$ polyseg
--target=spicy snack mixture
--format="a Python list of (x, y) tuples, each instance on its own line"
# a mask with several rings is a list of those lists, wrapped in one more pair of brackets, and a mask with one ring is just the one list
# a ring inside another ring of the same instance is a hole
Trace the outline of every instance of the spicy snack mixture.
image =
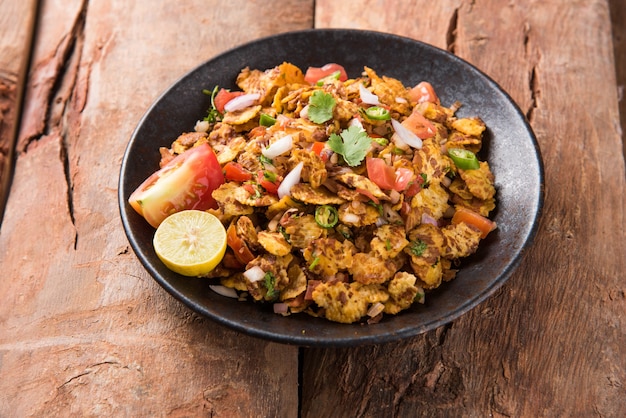
[(185, 151), (206, 143), (213, 149), (225, 179), (211, 194), (216, 203), (207, 211), (219, 218), (227, 230), (228, 248), (220, 264), (206, 276), (220, 280), (222, 293), (274, 304), (274, 312), (285, 315), (302, 312), (343, 323), (379, 321), (384, 314), (394, 315), (416, 303), (424, 303), (425, 293), (454, 278), (459, 260), (475, 252), (481, 240), (497, 226), (487, 217), (495, 207), (494, 177), (487, 162), (477, 159), (486, 125), (478, 117), (459, 118), (454, 115), (460, 104), (443, 107), (429, 82), (407, 87), (396, 79), (380, 75), (366, 66), (358, 78), (349, 79), (342, 66), (333, 64), (304, 71), (287, 62), (267, 70), (244, 68), (237, 77), (238, 92), (216, 88), (210, 92), (213, 101), (206, 118), (196, 124), (195, 132), (184, 133), (167, 148), (161, 148), (161, 166)]

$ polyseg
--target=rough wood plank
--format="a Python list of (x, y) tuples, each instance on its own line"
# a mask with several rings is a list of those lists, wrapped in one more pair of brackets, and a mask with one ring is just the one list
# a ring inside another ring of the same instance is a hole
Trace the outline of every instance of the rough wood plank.
[(12, 172), (13, 151), (18, 128), (18, 124), (27, 70), (31, 49), (31, 42), (34, 31), (37, 12), (37, 0), (27, 1), (6, 1), (0, 2), (0, 224), (1, 224)]
[[(434, 41), (476, 65), (504, 86), (528, 116), (538, 137), (546, 164), (546, 199), (543, 219), (535, 243), (510, 281), (489, 300), (448, 326), (401, 343), (341, 350), (305, 349), (303, 359), (303, 417), (333, 415), (368, 416), (623, 416), (626, 412), (626, 368), (624, 320), (626, 311), (624, 217), (625, 174), (619, 120), (607, 1), (522, 1), (505, 3), (496, 0), (449, 2), (366, 2), (361, 14), (354, 13), (349, 3), (316, 1), (316, 27), (345, 26), (382, 30)], [(414, 10), (414, 25), (396, 24), (397, 10)], [(423, 19), (434, 19), (440, 25), (427, 25)]]
[[(311, 28), (313, 1), (284, 0), (253, 4), (246, 1), (193, 1), (174, 3), (72, 1), (43, 3), (18, 152), (15, 176), (0, 237), (0, 301), (0, 416), (286, 416), (298, 416), (298, 348), (263, 342), (223, 328), (194, 314), (172, 299), (145, 272), (130, 249), (122, 229), (117, 206), (117, 184), (121, 158), (132, 130), (151, 102), (174, 81), (197, 64), (232, 46), (277, 31), (272, 22), (278, 13), (282, 30)], [(227, 27), (223, 22), (238, 22)]]

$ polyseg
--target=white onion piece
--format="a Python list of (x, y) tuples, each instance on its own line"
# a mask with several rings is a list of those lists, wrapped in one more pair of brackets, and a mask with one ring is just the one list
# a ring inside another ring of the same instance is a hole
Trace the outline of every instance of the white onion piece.
[(342, 217), (342, 221), (343, 223), (356, 224), (360, 221), (360, 219), (358, 215), (351, 213), (344, 213)]
[(372, 105), (380, 105), (379, 99), (377, 95), (374, 94), (366, 88), (363, 84), (359, 83), (359, 89), (360, 97), (363, 103), (369, 104)]
[(251, 94), (246, 94), (238, 96), (234, 98), (227, 102), (224, 106), (224, 111), (229, 112), (240, 110), (255, 104), (260, 97), (260, 93), (249, 93)]
[(402, 142), (412, 147), (417, 149), (421, 149), (423, 144), (421, 139), (407, 128), (395, 119), (391, 119), (391, 122), (396, 134)]
[(287, 174), (279, 186), (277, 191), (279, 198), (286, 196), (290, 196), (290, 192), (292, 187), (300, 182), (301, 173), (303, 168), (303, 162), (300, 162)]
[(360, 120), (356, 118), (354, 118), (350, 120), (348, 124), (349, 127), (354, 126), (356, 126), (362, 130), (364, 130), (363, 126)]
[(289, 134), (279, 139), (266, 148), (263, 148), (261, 152), (266, 158), (272, 159), (289, 151), (293, 148), (293, 137)]
[(243, 275), (250, 283), (254, 283), (264, 279), (265, 273), (259, 266), (254, 266), (244, 272)]
[(300, 118), (308, 119), (308, 115), (309, 105), (307, 105), (301, 109), (300, 114)]
[(209, 285), (209, 288), (219, 295), (231, 298), (235, 298), (235, 299), (239, 297), (236, 291), (232, 288), (227, 287), (222, 285)]
[(396, 97), (395, 99), (396, 103), (407, 103), (407, 100), (405, 98), (401, 97)]

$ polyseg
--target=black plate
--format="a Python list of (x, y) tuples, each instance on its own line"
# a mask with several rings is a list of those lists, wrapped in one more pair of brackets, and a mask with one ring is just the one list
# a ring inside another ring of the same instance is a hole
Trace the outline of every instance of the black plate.
[[(448, 323), (479, 304), (506, 281), (520, 261), (523, 252), (535, 235), (543, 201), (543, 168), (537, 141), (525, 118), (511, 98), (493, 81), (470, 64), (447, 52), (415, 40), (377, 32), (335, 29), (285, 33), (254, 41), (226, 52), (204, 63), (180, 79), (157, 100), (140, 121), (129, 142), (122, 162), (119, 185), (119, 202), (122, 221), (131, 246), (146, 269), (165, 290), (193, 310), (226, 326), (250, 335), (283, 343), (307, 346), (345, 346), (387, 342), (416, 335)], [(241, 302), (212, 293), (205, 280), (185, 278), (169, 271), (155, 255), (152, 245), (154, 231), (126, 202), (132, 191), (158, 167), (159, 146), (168, 146), (181, 132), (193, 130), (195, 122), (205, 116), (210, 101), (201, 89), (212, 89), (215, 85), (236, 89), (235, 79), (241, 68), (264, 69), (274, 67), (285, 60), (305, 70), (309, 66), (321, 66), (331, 61), (344, 65), (350, 77), (359, 76), (365, 64), (380, 74), (397, 78), (409, 86), (424, 80), (430, 81), (446, 107), (458, 100), (463, 104), (458, 116), (481, 116), (488, 128), (482, 158), (487, 158), (496, 177), (497, 208), (493, 218), (499, 226), (482, 244), (476, 254), (466, 260), (456, 278), (428, 295), (425, 306), (417, 306), (396, 316), (387, 316), (376, 325), (338, 324), (301, 314), (283, 317), (258, 304)]]

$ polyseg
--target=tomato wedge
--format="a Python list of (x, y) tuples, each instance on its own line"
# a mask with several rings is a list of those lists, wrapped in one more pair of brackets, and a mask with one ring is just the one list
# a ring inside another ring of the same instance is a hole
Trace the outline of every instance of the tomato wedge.
[(315, 84), (321, 79), (330, 75), (338, 71), (339, 72), (339, 76), (338, 80), (342, 81), (346, 81), (348, 78), (347, 73), (343, 66), (339, 64), (333, 63), (329, 63), (321, 67), (309, 67), (306, 72), (304, 77), (306, 82), (310, 84)]
[(221, 113), (224, 113), (224, 106), (231, 100), (236, 97), (244, 94), (245, 93), (240, 91), (232, 92), (223, 88), (215, 95), (214, 101), (215, 109)]
[(206, 143), (190, 149), (174, 158), (168, 163), (145, 180), (129, 197), (129, 204), (134, 208), (136, 212), (143, 216), (150, 225), (156, 228), (168, 216), (179, 211), (189, 209), (205, 210), (218, 207), (211, 193), (224, 182), (224, 176), (213, 149)]
[(467, 208), (462, 207), (458, 207), (454, 214), (451, 222), (454, 224), (457, 224), (462, 222), (474, 227), (481, 231), (481, 238), (485, 238), (488, 234), (496, 228), (496, 223), (481, 215)]

